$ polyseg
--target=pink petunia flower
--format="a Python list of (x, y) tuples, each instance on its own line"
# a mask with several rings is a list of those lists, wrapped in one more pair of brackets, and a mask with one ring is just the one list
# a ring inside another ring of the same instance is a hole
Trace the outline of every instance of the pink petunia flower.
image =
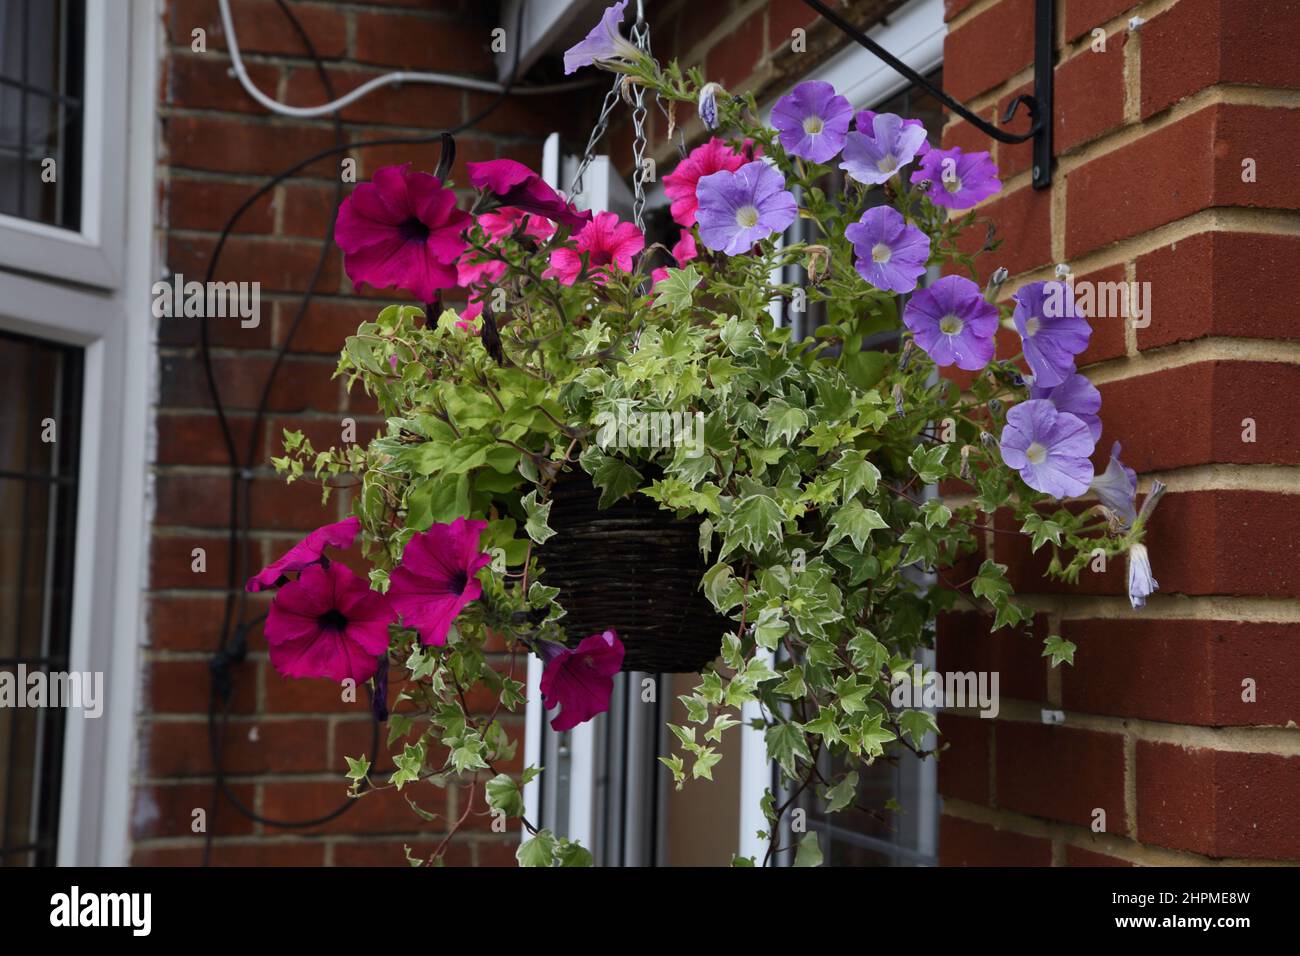
[(390, 575), (389, 601), (401, 617), (403, 625), (416, 629), (423, 644), (443, 646), (452, 623), (466, 605), (481, 595), (483, 585), (474, 577), (480, 569), (490, 563), (491, 555), (479, 551), (479, 538), (488, 523), (461, 517), (450, 524), (435, 524), (426, 531), (415, 534), (406, 545), (400, 564)]
[(750, 160), (725, 144), (722, 140), (713, 137), (690, 152), (687, 158), (681, 161), (673, 172), (663, 177), (665, 194), (672, 200), (670, 210), (673, 220), (688, 229), (695, 224), (698, 205), (696, 197), (696, 187), (700, 178), (722, 170), (734, 172)]
[(530, 214), (513, 207), (504, 207), (479, 214), (477, 221), (492, 240), (499, 242), (511, 235), (522, 221), (524, 227), (523, 231), (525, 235), (541, 241), (548, 239), (556, 232), (554, 223), (540, 214)]
[(287, 573), (299, 571), (319, 562), (326, 547), (345, 549), (351, 546), (360, 530), (360, 520), (353, 516), (333, 524), (326, 525), (316, 529), (277, 560), (268, 565), (246, 582), (246, 591), (255, 592), (274, 587)]
[(611, 268), (626, 272), (633, 270), (632, 258), (645, 247), (645, 237), (633, 223), (620, 222), (615, 212), (601, 212), (573, 238), (576, 248), (567, 246), (555, 250), (550, 257), (550, 267), (543, 273), (543, 277), (555, 277), (564, 285), (573, 285), (582, 271), (582, 254), (587, 253), (587, 264), (594, 281), (603, 282)]
[(621, 668), (624, 657), (624, 648), (615, 631), (608, 630), (600, 634), (584, 638), (574, 650), (548, 641), (541, 641), (539, 649), (547, 661), (540, 683), (540, 688), (545, 709), (560, 707), (560, 711), (551, 721), (551, 728), (558, 732), (568, 730), (607, 710), (613, 687), (613, 677)]
[(359, 683), (374, 677), (389, 646), (389, 625), (397, 619), (389, 602), (343, 564), (335, 562), (325, 567), (314, 565), (305, 568), (297, 580), (280, 588), (269, 610), (264, 629), (271, 663), (281, 675), (293, 678), (326, 678), (340, 683), (348, 677)]
[(340, 207), (335, 226), (335, 240), (344, 253), (344, 268), (354, 285), (404, 289), (425, 302), (433, 301), (438, 290), (456, 286), (456, 262), (467, 245), (462, 234), (471, 222), (469, 214), (456, 208), (456, 195), (431, 174), (411, 171), (408, 164), (379, 168), (372, 182), (360, 183)]
[(497, 197), (500, 206), (535, 214), (579, 229), (591, 220), (591, 213), (578, 211), (562, 197), (537, 174), (521, 163), (508, 159), (496, 159), (483, 162), (467, 164), (471, 185), (476, 189), (489, 191)]

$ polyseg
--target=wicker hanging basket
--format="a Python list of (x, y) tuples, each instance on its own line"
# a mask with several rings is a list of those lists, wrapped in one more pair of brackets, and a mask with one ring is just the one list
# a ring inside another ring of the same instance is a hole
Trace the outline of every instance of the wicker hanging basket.
[(698, 547), (700, 519), (680, 520), (643, 495), (623, 499), (604, 510), (598, 508), (599, 491), (584, 473), (562, 473), (553, 488), (549, 525), (556, 533), (543, 547), (544, 582), (561, 590), (558, 599), (568, 613), (561, 621), (572, 641), (610, 629), (616, 630), (625, 647), (624, 671), (661, 672), (698, 672), (718, 656), (723, 634), (735, 625), (716, 613), (698, 585), (706, 567)]

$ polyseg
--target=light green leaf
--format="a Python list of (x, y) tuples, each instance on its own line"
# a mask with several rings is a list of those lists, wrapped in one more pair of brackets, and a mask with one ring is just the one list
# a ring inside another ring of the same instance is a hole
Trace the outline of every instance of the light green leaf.
[(685, 269), (669, 268), (667, 277), (655, 285), (656, 299), (656, 306), (666, 306), (674, 312), (680, 312), (692, 305), (692, 293), (703, 277), (693, 265), (689, 265)]
[(556, 533), (548, 525), (550, 510), (553, 502), (549, 500), (541, 504), (537, 499), (537, 491), (535, 490), (520, 500), (528, 517), (525, 524), (525, 531), (534, 542), (542, 544)]
[(1063, 661), (1072, 666), (1074, 654), (1077, 648), (1074, 643), (1063, 639), (1058, 635), (1051, 635), (1044, 640), (1044, 650), (1042, 656), (1049, 657), (1051, 666), (1056, 667)]
[(798, 867), (817, 867), (823, 865), (823, 857), (819, 842), (818, 833), (810, 832), (804, 836), (799, 845), (793, 866)]

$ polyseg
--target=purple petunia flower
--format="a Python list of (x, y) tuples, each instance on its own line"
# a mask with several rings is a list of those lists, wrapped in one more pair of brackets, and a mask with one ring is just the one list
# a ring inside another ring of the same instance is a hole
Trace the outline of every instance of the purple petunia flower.
[(956, 365), (960, 368), (972, 371), (982, 370), (994, 356), (995, 336), (998, 326), (998, 310), (984, 299), (978, 286), (967, 278), (953, 275), (941, 278), (932, 285), (917, 291), (906, 304), (903, 316), (904, 324), (913, 332), (916, 343), (940, 366)]
[(1095, 445), (1085, 422), (1073, 415), (1058, 411), (1050, 401), (1038, 399), (1022, 402), (1009, 410), (1000, 445), (1003, 461), (1018, 472), (1029, 487), (1057, 498), (1074, 497), (1085, 493), (1093, 476), (1093, 469), (1089, 457)]
[(862, 277), (878, 288), (899, 293), (909, 292), (916, 288), (918, 279), (925, 271), (930, 252), (930, 239), (925, 233), (907, 223), (898, 211), (888, 206), (878, 206), (867, 210), (858, 222), (850, 224), (845, 230), (845, 236), (853, 245), (856, 257), (855, 268)]
[(1128, 589), (1131, 605), (1135, 610), (1145, 607), (1147, 597), (1160, 587), (1152, 572), (1147, 548), (1141, 542), (1130, 545), (1128, 553)]
[(696, 188), (698, 207), (696, 214), (701, 240), (707, 248), (734, 256), (746, 252), (757, 242), (786, 229), (797, 216), (797, 205), (792, 193), (785, 189), (785, 182), (780, 172), (761, 161), (753, 161), (742, 166), (734, 172), (722, 170), (700, 178)]
[(1100, 392), (1085, 376), (1076, 372), (1068, 377), (1061, 384), (1050, 387), (1032, 385), (1029, 391), (1030, 399), (1047, 399), (1060, 411), (1072, 414), (1086, 422), (1089, 426), (1094, 443), (1101, 437), (1102, 423), (1098, 414), (1102, 402)]
[(1117, 440), (1112, 447), (1111, 454), (1106, 470), (1094, 479), (1090, 488), (1098, 497), (1103, 505), (1119, 516), (1123, 528), (1131, 527), (1136, 517), (1135, 497), (1137, 485), (1136, 472), (1120, 462), (1121, 445)]
[(910, 180), (914, 184), (929, 180), (930, 184), (927, 194), (935, 205), (953, 209), (970, 208), (989, 196), (999, 191), (1001, 184), (997, 177), (997, 168), (986, 152), (965, 153), (959, 146), (948, 150), (931, 149), (926, 152)]
[(601, 20), (584, 39), (567, 50), (564, 55), (565, 74), (570, 75), (582, 67), (614, 61), (634, 61), (642, 57), (641, 52), (620, 34), (620, 28), (628, 0), (619, 0), (604, 11)]
[(1012, 296), (1016, 305), (1013, 315), (1014, 324), (1022, 339), (1023, 352), (1035, 379), (1035, 386), (1048, 388), (1062, 384), (1075, 371), (1074, 357), (1087, 347), (1091, 331), (1089, 324), (1075, 309), (1072, 290), (1066, 283), (1041, 281), (1025, 285)]
[(816, 163), (824, 163), (833, 158), (843, 146), (853, 111), (849, 100), (836, 94), (832, 84), (819, 81), (808, 81), (799, 84), (791, 92), (777, 101), (771, 112), (771, 124), (780, 134), (780, 142), (788, 153)]
[(900, 169), (926, 150), (927, 143), (925, 127), (917, 120), (905, 120), (892, 113), (875, 114), (870, 111), (858, 112), (855, 122), (856, 130), (847, 134), (843, 150), (843, 161), (839, 166), (852, 178), (861, 183), (872, 185), (884, 183)]

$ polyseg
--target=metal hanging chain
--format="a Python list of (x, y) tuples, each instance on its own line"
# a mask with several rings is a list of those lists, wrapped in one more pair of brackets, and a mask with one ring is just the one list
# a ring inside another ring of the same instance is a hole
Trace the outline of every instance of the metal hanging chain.
[[(633, 220), (639, 231), (645, 232), (644, 211), (646, 203), (645, 180), (647, 173), (645, 162), (647, 139), (645, 124), (647, 113), (645, 102), (645, 89), (640, 84), (631, 86), (633, 133), (633, 157), (634, 161), (633, 180), (634, 201), (633, 208)], [(647, 57), (651, 57), (649, 26), (645, 20), (642, 0), (637, 0), (637, 19), (631, 30), (632, 41)]]
[[(644, 232), (644, 211), (647, 200), (645, 188), (647, 173), (645, 158), (647, 148), (645, 90), (638, 84), (625, 84), (624, 74), (617, 74), (613, 85), (606, 95), (599, 115), (589, 137), (584, 153), (571, 181), (568, 194), (571, 198), (583, 191), (583, 177), (594, 158), (596, 148), (608, 129), (609, 120), (621, 97), (628, 95), (632, 108), (634, 169), (633, 174), (633, 221)], [(637, 0), (636, 20), (630, 31), (632, 43), (647, 56), (651, 57), (649, 24), (645, 21), (643, 0)]]

